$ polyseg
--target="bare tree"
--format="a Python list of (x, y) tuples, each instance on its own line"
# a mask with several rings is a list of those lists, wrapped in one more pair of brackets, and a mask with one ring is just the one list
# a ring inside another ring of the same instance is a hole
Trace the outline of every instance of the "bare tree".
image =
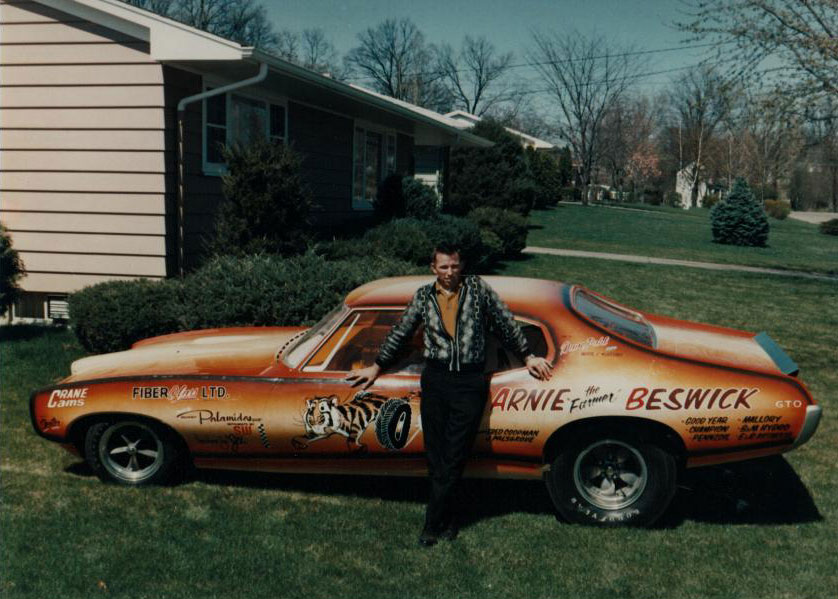
[(387, 19), (374, 27), (370, 27), (358, 35), (359, 45), (349, 51), (344, 60), (350, 76), (354, 76), (370, 82), (375, 90), (391, 97), (435, 109), (443, 109), (446, 104), (450, 106), (450, 96), (439, 81), (440, 75), (432, 66), (431, 53), (420, 30), (408, 19)]
[(287, 29), (282, 29), (276, 33), (276, 43), (273, 51), (279, 57), (293, 63), (298, 64), (300, 60), (300, 35), (294, 31)]
[(606, 110), (601, 126), (602, 161), (609, 174), (610, 184), (622, 192), (627, 182), (633, 187), (653, 177), (658, 173), (657, 153), (653, 141), (653, 135), (657, 126), (655, 108), (650, 100), (645, 96), (635, 97), (625, 97), (619, 98)]
[(676, 25), (683, 31), (693, 34), (695, 39), (707, 39), (717, 42), (717, 60), (731, 64), (733, 74), (771, 80), (784, 87), (783, 93), (811, 105), (824, 95), (838, 96), (838, 3), (834, 0), (686, 0), (692, 8), (687, 19)]
[(504, 83), (503, 79), (513, 59), (513, 53), (498, 54), (493, 45), (484, 37), (474, 38), (466, 35), (457, 54), (449, 44), (443, 44), (436, 48), (437, 65), (443, 81), (450, 91), (454, 101), (454, 107), (475, 115), (482, 116), (493, 107), (499, 104), (514, 101), (520, 94), (508, 83)]
[(121, 0), (127, 3), (177, 20), (186, 24), (245, 45), (256, 46), (266, 50), (273, 50), (277, 42), (277, 38), (263, 5), (256, 0)]
[[(635, 55), (614, 47), (604, 36), (586, 37), (577, 32), (571, 34), (557, 33), (547, 34), (536, 32), (534, 36), (535, 47), (528, 54), (547, 85), (551, 98), (557, 103), (559, 116), (557, 130), (561, 138), (569, 144), (579, 165), (579, 174), (584, 185), (590, 186), (594, 170), (599, 162), (602, 149), (600, 141), (601, 124), (606, 113), (626, 92), (638, 70), (640, 64)], [(586, 202), (591, 189), (583, 197)]]
[(678, 128), (678, 158), (679, 170), (684, 172), (690, 185), (690, 206), (698, 206), (698, 192), (702, 181), (706, 175), (707, 156), (710, 144), (729, 113), (732, 93), (729, 85), (711, 67), (695, 67), (675, 81), (669, 93), (669, 100), (673, 126)]

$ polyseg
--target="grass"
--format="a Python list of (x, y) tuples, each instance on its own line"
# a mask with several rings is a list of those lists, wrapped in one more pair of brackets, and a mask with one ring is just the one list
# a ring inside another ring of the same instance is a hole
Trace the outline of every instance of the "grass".
[(834, 335), (838, 327), (838, 285), (828, 282), (546, 256), (533, 256), (506, 266), (505, 273), (578, 282), (640, 309), (755, 331), (767, 330), (801, 366), (801, 376), (825, 408), (820, 429), (807, 445), (785, 456), (688, 472), (664, 520), (654, 529), (602, 530), (557, 522), (542, 484), (516, 481), (470, 481), (466, 487), (473, 515), (458, 540), (425, 551), (414, 546), (424, 508), (425, 481), (405, 478), (337, 477), (204, 472), (174, 487), (129, 489), (101, 484), (79, 460), (33, 434), (26, 405), (29, 391), (64, 375), (81, 350), (68, 331), (21, 328), (3, 330), (0, 382), (0, 467), (2, 475), (0, 596), (12, 598), (75, 597), (175, 598), (254, 597), (474, 597), (769, 598), (830, 596), (838, 586), (838, 552), (834, 551), (838, 517), (838, 434)]
[(781, 221), (769, 218), (771, 228), (766, 249), (713, 244), (708, 209), (685, 210), (665, 207), (649, 207), (645, 209), (596, 206), (560, 205), (553, 208), (532, 212), (530, 222), (533, 227), (528, 236), (528, 245), (555, 248), (633, 254), (663, 258), (680, 259), (838, 274), (838, 237), (821, 234), (816, 225), (789, 219)]

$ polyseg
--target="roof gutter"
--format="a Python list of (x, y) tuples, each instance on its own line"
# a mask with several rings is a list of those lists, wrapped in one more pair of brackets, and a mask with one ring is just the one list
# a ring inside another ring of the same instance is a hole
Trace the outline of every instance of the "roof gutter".
[(266, 79), (268, 72), (268, 66), (267, 62), (260, 62), (258, 74), (243, 80), (204, 92), (183, 98), (178, 102), (177, 109), (177, 178), (178, 182), (177, 189), (177, 215), (178, 239), (177, 248), (178, 272), (180, 277), (184, 276), (185, 214), (185, 194), (184, 135), (184, 118), (187, 105), (198, 101), (262, 82)]

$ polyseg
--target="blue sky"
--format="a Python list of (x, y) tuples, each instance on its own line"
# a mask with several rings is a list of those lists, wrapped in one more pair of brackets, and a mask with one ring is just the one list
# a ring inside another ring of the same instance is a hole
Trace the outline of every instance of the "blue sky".
[[(300, 0), (269, 0), (265, 2), (275, 28), (298, 31), (310, 27), (321, 27), (342, 54), (357, 44), (357, 33), (387, 18), (408, 17), (413, 20), (431, 43), (449, 42), (456, 47), (465, 35), (485, 36), (491, 40), (499, 51), (513, 51), (516, 55), (516, 63), (524, 62), (533, 29), (562, 32), (576, 29), (583, 33), (599, 32), (621, 45), (634, 45), (637, 49), (650, 50), (680, 47), (684, 36), (670, 25), (681, 16), (682, 4), (677, 0), (593, 0), (581, 1), (559, 0), (446, 0), (372, 0), (358, 1)], [(676, 51), (647, 55), (647, 72), (674, 69), (696, 63), (700, 60), (703, 50), (680, 49)], [(644, 90), (653, 93), (668, 83), (678, 72), (650, 76), (642, 80)], [(516, 75), (529, 79), (536, 76), (530, 67), (515, 68)]]

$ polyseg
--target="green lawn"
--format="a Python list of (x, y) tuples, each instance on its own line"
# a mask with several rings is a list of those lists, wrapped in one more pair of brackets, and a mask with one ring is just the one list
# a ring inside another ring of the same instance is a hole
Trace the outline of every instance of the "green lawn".
[(602, 530), (557, 522), (542, 484), (511, 481), (472, 481), (466, 487), (475, 514), (457, 541), (426, 550), (414, 546), (423, 514), (424, 481), (411, 479), (203, 473), (175, 487), (130, 489), (100, 484), (79, 460), (35, 435), (28, 421), (28, 391), (63, 376), (81, 351), (69, 332), (47, 330), (33, 335), (26, 329), (5, 330), (0, 351), (0, 472), (2, 476), (0, 597), (91, 597), (159, 598), (203, 597), (361, 597), (365, 598), (470, 597), (771, 598), (831, 597), (838, 586), (838, 477), (834, 474), (838, 456), (838, 371), (835, 367), (835, 333), (838, 329), (838, 285), (827, 282), (534, 255), (506, 266), (504, 273), (579, 282), (637, 308), (756, 331), (767, 330), (801, 366), (801, 376), (825, 410), (823, 423), (811, 442), (786, 456), (687, 472), (669, 512), (655, 529)]
[(569, 205), (560, 205), (556, 207), (532, 212), (530, 217), (531, 229), (526, 243), (531, 246), (632, 254), (655, 257), (747, 265), (838, 274), (838, 237), (821, 234), (816, 225), (788, 219), (781, 221), (769, 219), (771, 228), (767, 248), (751, 248), (713, 244), (708, 209), (685, 210), (662, 207), (648, 207), (651, 209), (628, 209), (616, 207)]

